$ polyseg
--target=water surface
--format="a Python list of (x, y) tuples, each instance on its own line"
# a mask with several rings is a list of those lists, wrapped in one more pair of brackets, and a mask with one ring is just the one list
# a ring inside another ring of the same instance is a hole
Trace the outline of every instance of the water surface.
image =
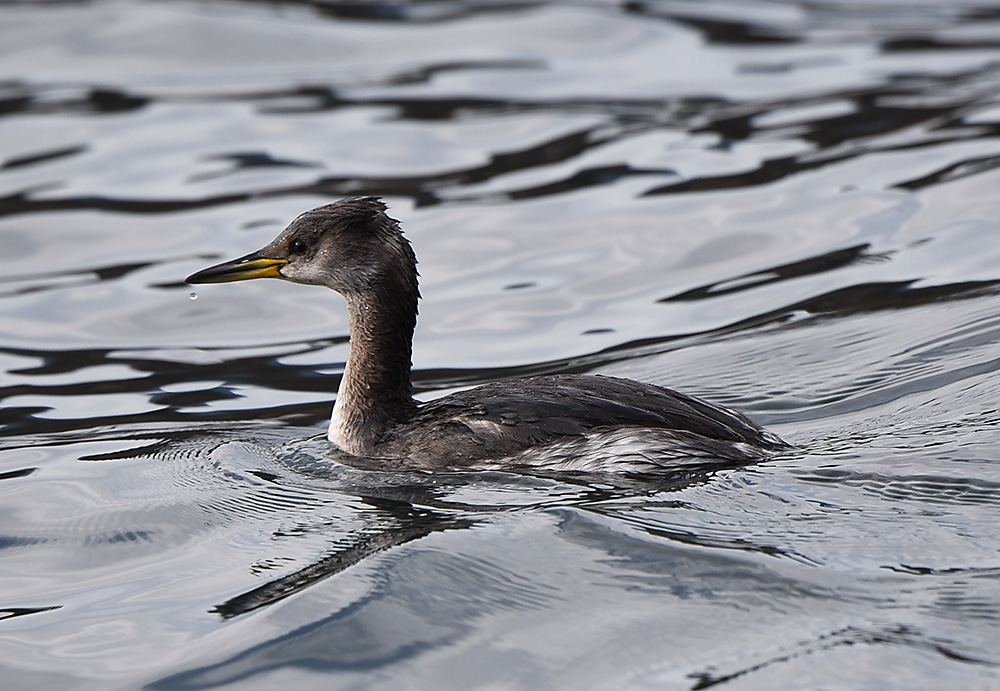
[[(1000, 242), (1000, 5), (994, 2), (918, 3), (671, 2), (354, 4), (102, 1), (0, 4), (0, 361), (0, 559), (0, 668), (8, 688), (679, 688), (996, 688), (1000, 683), (1000, 412)], [(188, 273), (263, 245), (300, 211), (351, 194), (383, 195), (418, 251), (423, 299), (414, 353), (416, 385), (425, 399), (468, 385), (537, 373), (586, 372), (626, 376), (687, 391), (742, 410), (795, 444), (795, 451), (755, 467), (639, 481), (600, 477), (548, 478), (499, 473), (431, 474), (355, 470), (322, 439), (346, 353), (346, 311), (334, 293), (271, 281), (193, 288), (181, 282)]]

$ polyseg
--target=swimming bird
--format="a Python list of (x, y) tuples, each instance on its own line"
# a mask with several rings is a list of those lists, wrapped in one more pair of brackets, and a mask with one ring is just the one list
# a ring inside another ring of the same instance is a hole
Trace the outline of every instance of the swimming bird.
[(766, 431), (739, 413), (669, 389), (626, 379), (593, 375), (550, 375), (490, 383), (422, 404), (413, 399), (411, 379), (412, 338), (416, 323), (419, 296), (416, 257), (397, 220), (387, 216), (387, 206), (377, 197), (349, 198), (302, 213), (275, 240), (257, 252), (204, 269), (185, 279), (190, 284), (219, 283), (269, 277), (330, 288), (345, 297), (349, 319), (349, 352), (332, 413), (327, 439), (343, 451), (365, 460), (396, 467), (432, 470), (533, 467), (551, 470), (652, 472), (695, 463), (739, 464), (755, 461), (787, 446), (778, 436)]

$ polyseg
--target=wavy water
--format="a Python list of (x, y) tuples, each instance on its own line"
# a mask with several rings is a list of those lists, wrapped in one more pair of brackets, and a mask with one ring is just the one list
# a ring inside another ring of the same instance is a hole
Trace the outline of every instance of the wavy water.
[[(4, 688), (746, 688), (994, 688), (1000, 685), (1000, 433), (1000, 242), (1000, 6), (995, 2), (431, 2), (96, 2), (0, 3), (0, 307), (0, 558), (0, 669)], [(795, 449), (754, 467), (713, 472), (688, 468), (653, 479), (592, 474), (422, 473), (364, 469), (326, 445), (324, 430), (347, 351), (346, 311), (333, 293), (270, 281), (193, 289), (181, 282), (194, 269), (259, 248), (302, 210), (354, 193), (384, 195), (420, 256), (422, 304), (414, 352), (415, 385), (424, 399), (471, 385), (541, 373), (592, 372), (652, 381), (735, 407), (784, 436)]]

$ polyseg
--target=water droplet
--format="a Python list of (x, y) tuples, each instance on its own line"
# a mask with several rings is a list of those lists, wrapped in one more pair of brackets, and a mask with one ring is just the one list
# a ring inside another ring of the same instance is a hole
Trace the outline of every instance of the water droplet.
[(196, 292), (191, 292), (189, 295), (189, 299), (193, 301), (194, 300), (196, 300), (198, 296)]

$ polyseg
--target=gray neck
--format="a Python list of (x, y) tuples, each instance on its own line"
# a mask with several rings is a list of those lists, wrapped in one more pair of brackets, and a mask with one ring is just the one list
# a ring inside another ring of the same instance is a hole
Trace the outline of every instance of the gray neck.
[(412, 339), (416, 318), (418, 296), (414, 279), (412, 288), (405, 285), (378, 285), (370, 292), (346, 296), (349, 316), (350, 340), (348, 357), (331, 418), (328, 438), (345, 452), (360, 456), (373, 456), (376, 445), (393, 426), (407, 420), (415, 410), (410, 376)]

